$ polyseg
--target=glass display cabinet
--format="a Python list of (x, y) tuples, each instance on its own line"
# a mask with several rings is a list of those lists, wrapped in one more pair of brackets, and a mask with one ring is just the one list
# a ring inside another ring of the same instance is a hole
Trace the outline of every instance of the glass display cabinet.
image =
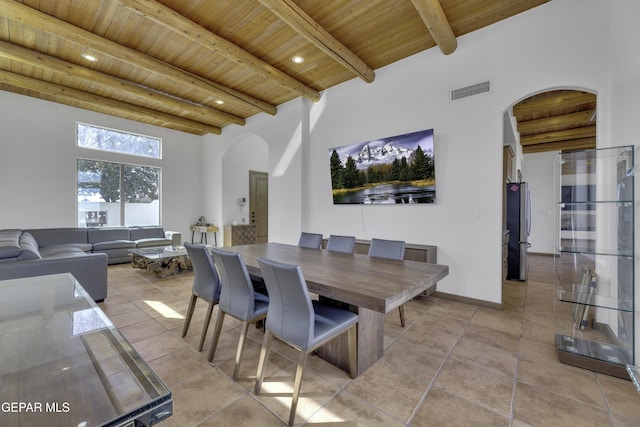
[(627, 379), (626, 364), (634, 364), (634, 207), (633, 146), (618, 147), (560, 153), (555, 165), (557, 238), (555, 259), (555, 290), (556, 344), (561, 362)]

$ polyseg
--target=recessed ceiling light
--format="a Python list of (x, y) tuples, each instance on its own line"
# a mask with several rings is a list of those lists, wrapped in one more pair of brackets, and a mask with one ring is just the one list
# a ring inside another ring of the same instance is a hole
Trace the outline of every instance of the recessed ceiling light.
[(305, 59), (301, 56), (298, 55), (294, 56), (291, 59), (294, 63), (299, 64), (303, 63)]
[(90, 54), (83, 53), (85, 54), (80, 55), (85, 59), (92, 62), (97, 62), (98, 60), (99, 59), (95, 56)]
[(219, 105), (223, 105), (224, 103), (224, 101), (219, 99), (214, 101), (216, 102), (215, 103)]

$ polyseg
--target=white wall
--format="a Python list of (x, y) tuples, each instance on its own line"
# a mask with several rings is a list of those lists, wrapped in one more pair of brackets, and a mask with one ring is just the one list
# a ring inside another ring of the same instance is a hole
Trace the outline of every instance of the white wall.
[[(268, 146), (263, 140), (254, 135), (246, 135), (237, 139), (225, 152), (222, 165), (222, 182), (224, 183), (222, 200), (223, 214), (221, 224), (230, 224), (235, 221), (240, 224), (249, 222), (249, 171), (268, 172)], [(247, 205), (243, 209), (239, 203), (239, 197), (247, 198)]]
[[(375, 83), (367, 84), (355, 79), (326, 91), (319, 103), (313, 104), (307, 117), (305, 107), (297, 111), (301, 115), (292, 122), (263, 115), (248, 123), (241, 131), (261, 136), (269, 145), (271, 172), (278, 170), (283, 162), (288, 165), (285, 174), (273, 173), (270, 185), (270, 218), (279, 223), (287, 217), (287, 227), (270, 227), (270, 239), (294, 242), (300, 230), (294, 226), (303, 211), (308, 216), (309, 230), (324, 233), (353, 234), (360, 238), (393, 237), (412, 242), (438, 245), (438, 261), (450, 266), (450, 274), (437, 285), (440, 291), (493, 302), (501, 302), (501, 216), (503, 113), (509, 106), (530, 94), (558, 87), (584, 88), (598, 93), (604, 109), (610, 104), (608, 51), (609, 41), (607, 3), (598, 1), (564, 0), (549, 3), (459, 39), (458, 51), (446, 57), (437, 49), (432, 49), (377, 71)], [(415, 131), (434, 127), (436, 150), (437, 204), (424, 206), (332, 206), (328, 166), (328, 148)], [(453, 102), (449, 101), (449, 90), (484, 81), (490, 79), (494, 88), (491, 93)], [(296, 155), (290, 158), (284, 148), (288, 141), (306, 143), (306, 135), (292, 137), (292, 128), (308, 119), (308, 160)], [(307, 193), (301, 195), (300, 176), (302, 165), (309, 180)], [(610, 119), (604, 113), (597, 127), (606, 133)], [(227, 132), (219, 138), (227, 143), (237, 136), (237, 131)]]
[(76, 147), (75, 130), (77, 121), (162, 138), (163, 160), (143, 159), (145, 163), (162, 167), (162, 202), (161, 221), (165, 229), (183, 232), (183, 239), (190, 238), (189, 225), (193, 223), (201, 212), (200, 191), (200, 173), (201, 141), (200, 137), (36, 99), (7, 92), (0, 91), (0, 198), (0, 228), (76, 227), (76, 158), (99, 158), (112, 161), (134, 163), (131, 157), (110, 153), (101, 153)]
[[(302, 211), (301, 203), (302, 181), (301, 153), (302, 149), (302, 112), (305, 111), (304, 102), (299, 98), (278, 107), (278, 115), (259, 114), (248, 119), (244, 127), (233, 126), (225, 127), (221, 136), (208, 135), (204, 137), (202, 181), (205, 189), (204, 212), (207, 218), (220, 219), (222, 225), (228, 224), (233, 220), (224, 214), (230, 208), (227, 204), (236, 202), (225, 200), (226, 185), (223, 181), (223, 158), (226, 159), (226, 153), (235, 142), (246, 140), (262, 140), (268, 145), (267, 170), (269, 177), (269, 240), (287, 243), (296, 243), (300, 232)], [(223, 233), (219, 233), (219, 239), (223, 238)], [(242, 173), (249, 170), (245, 167)]]
[(532, 222), (529, 240), (531, 244), (530, 252), (538, 253), (553, 254), (555, 250), (557, 230), (555, 199), (556, 195), (555, 189), (556, 185), (554, 177), (554, 166), (558, 153), (558, 151), (542, 153), (529, 154), (523, 155), (522, 171), (531, 191), (532, 205)]
[[(611, 55), (612, 80), (611, 89), (613, 100), (610, 113), (612, 126), (611, 133), (607, 136), (610, 146), (635, 145), (635, 165), (640, 164), (640, 140), (637, 130), (640, 94), (640, 57), (638, 53), (636, 40), (640, 40), (640, 29), (637, 23), (640, 13), (640, 3), (635, 0), (617, 0), (613, 2), (610, 25), (612, 34), (610, 47)], [(635, 245), (636, 251), (634, 263), (635, 267), (635, 349), (636, 365), (640, 361), (640, 269), (638, 249), (640, 245), (637, 230), (635, 236)], [(635, 217), (636, 231), (640, 226), (640, 173), (635, 176)], [(600, 116), (600, 106), (598, 112)]]

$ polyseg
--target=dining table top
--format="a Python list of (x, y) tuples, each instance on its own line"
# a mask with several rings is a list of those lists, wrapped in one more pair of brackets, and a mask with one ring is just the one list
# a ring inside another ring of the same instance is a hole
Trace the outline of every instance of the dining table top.
[(315, 249), (304, 248), (294, 245), (270, 242), (256, 244), (225, 247), (219, 249), (240, 253), (250, 274), (261, 276), (257, 258), (262, 257), (273, 260), (300, 266), (309, 290), (322, 296), (385, 314), (398, 307), (412, 298), (426, 291), (434, 290), (438, 281), (448, 275), (449, 266), (415, 261), (386, 259), (357, 254), (352, 254)]

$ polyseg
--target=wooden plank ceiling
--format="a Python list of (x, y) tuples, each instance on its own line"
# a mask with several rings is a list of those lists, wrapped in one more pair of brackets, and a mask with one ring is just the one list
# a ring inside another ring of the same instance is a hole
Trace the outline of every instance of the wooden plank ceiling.
[(591, 149), (596, 148), (596, 94), (572, 90), (555, 90), (532, 96), (514, 105), (512, 111), (517, 123), (517, 129), (520, 135), (520, 142), (524, 154), (551, 151), (565, 151)]
[[(278, 105), (301, 96), (317, 102), (321, 91), (354, 78), (370, 82), (375, 79), (375, 70), (421, 51), (438, 46), (444, 55), (453, 53), (457, 46), (456, 38), (543, 4), (549, 0), (287, 0), (21, 0), (0, 0), (0, 89), (195, 134), (219, 133), (227, 125), (243, 125), (247, 118), (259, 113), (276, 114)], [(300, 64), (291, 61), (296, 55), (305, 59)], [(90, 54), (96, 59), (93, 63), (85, 58)]]

